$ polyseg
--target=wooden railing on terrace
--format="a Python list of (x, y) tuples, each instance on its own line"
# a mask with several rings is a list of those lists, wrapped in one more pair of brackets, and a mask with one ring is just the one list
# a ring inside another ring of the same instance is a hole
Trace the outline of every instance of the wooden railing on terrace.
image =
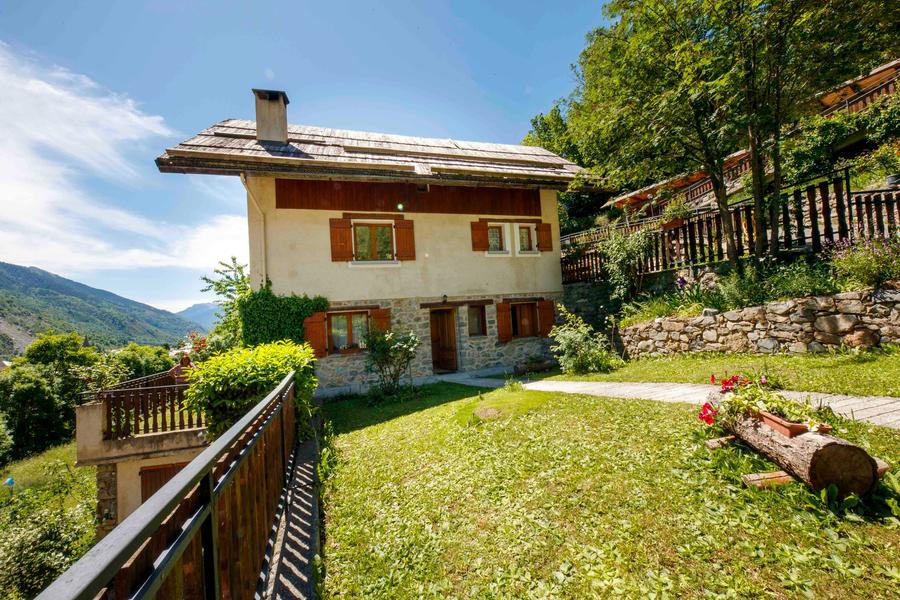
[(242, 599), (262, 596), (273, 539), (271, 534), (283, 497), (295, 444), (294, 373), (290, 374), (267, 396), (98, 543), (37, 597), (41, 600), (116, 600), (150, 598), (217, 599), (221, 598)]
[[(896, 234), (900, 225), (900, 190), (879, 190), (850, 192), (844, 176), (830, 179), (783, 192), (779, 218), (778, 247), (784, 251), (808, 251), (819, 253), (828, 244), (844, 240), (887, 238)], [(639, 273), (652, 273), (671, 269), (722, 261), (726, 256), (721, 218), (717, 209), (693, 214), (678, 227), (666, 230), (659, 227), (649, 229), (651, 238), (650, 248), (639, 265)], [(600, 281), (605, 277), (602, 260), (594, 242), (566, 248), (562, 261), (563, 283)], [(758, 229), (749, 202), (730, 206), (729, 216), (734, 226), (738, 256), (752, 256), (755, 251), (755, 237)], [(767, 240), (771, 234), (771, 228), (766, 227)]]
[(888, 79), (869, 88), (865, 89), (826, 109), (819, 113), (823, 116), (829, 117), (839, 111), (845, 111), (849, 113), (853, 113), (860, 112), (866, 109), (880, 97), (893, 94), (897, 91), (898, 78), (900, 78), (900, 71)]
[(104, 440), (125, 439), (136, 435), (176, 431), (205, 427), (205, 422), (202, 414), (188, 409), (184, 402), (184, 394), (188, 384), (173, 384), (156, 387), (113, 389), (97, 392), (93, 398), (105, 405), (105, 417)]

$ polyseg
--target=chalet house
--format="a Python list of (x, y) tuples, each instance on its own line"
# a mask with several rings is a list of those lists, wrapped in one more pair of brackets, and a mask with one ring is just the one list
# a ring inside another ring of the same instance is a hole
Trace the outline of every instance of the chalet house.
[(330, 301), (330, 309), (305, 320), (305, 336), (320, 357), (317, 371), (322, 389), (355, 389), (372, 381), (365, 369), (363, 334), (369, 326), (415, 331), (423, 342), (411, 369), (413, 377), (423, 380), (441, 373), (511, 366), (547, 352), (546, 337), (554, 321), (554, 305), (562, 293), (557, 195), (578, 174), (579, 167), (541, 148), (390, 135), (287, 124), (288, 97), (283, 91), (255, 90), (256, 121), (227, 119), (168, 150), (155, 161), (162, 172), (238, 175), (247, 190), (251, 279), (256, 288), (270, 280), (274, 293), (322, 295)]

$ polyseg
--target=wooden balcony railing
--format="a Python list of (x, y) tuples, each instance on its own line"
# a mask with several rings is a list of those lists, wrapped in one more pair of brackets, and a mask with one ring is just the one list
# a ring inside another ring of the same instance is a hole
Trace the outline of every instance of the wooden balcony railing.
[(295, 443), (294, 373), (290, 374), (267, 396), (99, 542), (37, 597), (41, 600), (116, 600), (150, 598), (174, 599), (251, 598), (263, 592), (272, 541), (271, 534), (284, 493)]
[(203, 416), (200, 412), (188, 410), (184, 402), (184, 394), (188, 384), (175, 384), (155, 387), (128, 388), (104, 390), (95, 394), (94, 399), (105, 404), (105, 416), (104, 439), (108, 440), (129, 438), (137, 435), (185, 430), (205, 427)]
[[(849, 192), (845, 177), (836, 176), (831, 179), (785, 190), (779, 216), (778, 247), (782, 251), (803, 250), (818, 253), (829, 244), (842, 240), (881, 239), (896, 235), (900, 229), (900, 190), (882, 190)], [(670, 229), (656, 228), (651, 231), (651, 246), (638, 268), (639, 273), (653, 273), (670, 269), (722, 261), (726, 256), (721, 217), (716, 209), (694, 214), (678, 227)], [(563, 283), (602, 281), (605, 276), (603, 262), (593, 242), (566, 248), (562, 261)], [(752, 256), (755, 251), (755, 238), (760, 232), (752, 213), (752, 206), (747, 202), (734, 205), (728, 210), (736, 236), (736, 250), (740, 256)], [(768, 240), (772, 230), (767, 226), (765, 233)]]
[(860, 112), (866, 109), (880, 97), (896, 93), (900, 72), (893, 75), (888, 79), (861, 91), (826, 109), (820, 113), (822, 116), (829, 117), (838, 112), (843, 111), (850, 113)]

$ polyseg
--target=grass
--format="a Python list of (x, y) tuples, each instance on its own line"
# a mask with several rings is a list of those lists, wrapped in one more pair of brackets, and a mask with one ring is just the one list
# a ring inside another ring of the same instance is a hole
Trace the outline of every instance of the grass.
[[(424, 387), (422, 397), (412, 401), (370, 408), (363, 399), (347, 399), (324, 405), (335, 432), (336, 465), (325, 485), (324, 597), (386, 598), (461, 597), (481, 598), (562, 597), (741, 597), (814, 595), (824, 597), (890, 597), (900, 581), (896, 558), (900, 542), (900, 523), (894, 518), (875, 518), (860, 510), (840, 515), (798, 483), (763, 491), (742, 488), (739, 474), (775, 468), (741, 445), (710, 452), (701, 442), (710, 434), (697, 419), (695, 406), (609, 399), (505, 389), (480, 393), (472, 388), (445, 383)], [(900, 457), (900, 432), (850, 422), (840, 433), (894, 464)]]
[(613, 372), (582, 375), (565, 374), (555, 371), (537, 376), (548, 379), (593, 381), (709, 383), (711, 374), (762, 373), (785, 389), (857, 395), (880, 395), (900, 397), (900, 347), (888, 346), (883, 349), (865, 352), (840, 351), (818, 354), (794, 355), (775, 355), (704, 353), (682, 354), (665, 357), (640, 359), (628, 361), (625, 366)]
[[(46, 470), (47, 464), (60, 462), (75, 469), (76, 451), (75, 441), (66, 444), (50, 448), (42, 453), (19, 460), (0, 468), (0, 474), (3, 480), (13, 476), (17, 489), (42, 488), (52, 483), (52, 475)], [(82, 470), (92, 477), (95, 469), (90, 466)]]

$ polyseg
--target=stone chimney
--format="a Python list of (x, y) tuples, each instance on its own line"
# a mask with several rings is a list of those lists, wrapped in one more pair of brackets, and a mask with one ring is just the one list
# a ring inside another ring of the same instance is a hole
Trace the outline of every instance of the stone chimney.
[(287, 125), (286, 106), (290, 103), (285, 91), (273, 90), (251, 89), (255, 96), (257, 136), (257, 140), (261, 142), (269, 142), (287, 144)]

